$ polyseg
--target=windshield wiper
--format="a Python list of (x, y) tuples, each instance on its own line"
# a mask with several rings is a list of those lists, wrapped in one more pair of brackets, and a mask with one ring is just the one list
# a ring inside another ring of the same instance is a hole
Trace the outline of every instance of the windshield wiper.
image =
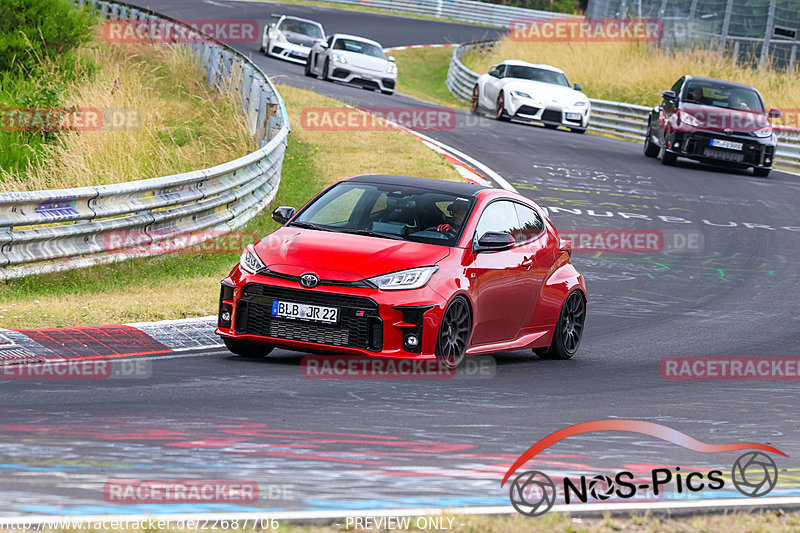
[(289, 224), (290, 227), (298, 227), (306, 229), (311, 229), (323, 231), (334, 231), (327, 227), (312, 223), (300, 221), (296, 221)]
[(361, 229), (353, 230), (350, 229), (346, 230), (342, 229), (341, 231), (345, 233), (357, 234), (358, 235), (371, 236), (385, 238), (397, 240), (406, 240), (405, 238), (399, 235), (395, 234), (376, 231), (365, 230)]

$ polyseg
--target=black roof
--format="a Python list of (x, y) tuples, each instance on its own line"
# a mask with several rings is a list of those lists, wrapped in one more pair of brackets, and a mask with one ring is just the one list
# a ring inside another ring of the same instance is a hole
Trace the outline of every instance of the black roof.
[(434, 179), (392, 175), (358, 175), (348, 179), (346, 181), (364, 183), (385, 184), (429, 189), (441, 192), (462, 196), (476, 196), (480, 191), (492, 188), (470, 183), (456, 182)]
[(696, 81), (716, 83), (720, 83), (736, 87), (752, 89), (757, 91), (755, 87), (737, 82), (730, 81), (699, 76), (687, 75), (685, 81)]

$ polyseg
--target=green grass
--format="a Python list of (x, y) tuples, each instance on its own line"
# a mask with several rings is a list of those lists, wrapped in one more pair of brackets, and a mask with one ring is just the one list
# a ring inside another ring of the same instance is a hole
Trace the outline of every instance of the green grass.
[(398, 67), (398, 91), (411, 96), (442, 105), (452, 107), (466, 108), (466, 106), (458, 100), (450, 93), (445, 84), (450, 61), (453, 51), (453, 47), (444, 47), (442, 48), (427, 48), (411, 49), (396, 51), (391, 53), (396, 59)]

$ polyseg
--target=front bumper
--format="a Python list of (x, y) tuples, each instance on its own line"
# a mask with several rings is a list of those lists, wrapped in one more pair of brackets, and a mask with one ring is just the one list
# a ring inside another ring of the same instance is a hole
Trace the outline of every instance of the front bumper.
[(330, 75), (331, 79), (360, 86), (366, 88), (384, 91), (395, 91), (397, 75), (371, 70), (364, 69), (347, 64), (333, 63), (331, 66)]
[[(666, 150), (678, 156), (708, 163), (761, 168), (771, 168), (773, 163), (776, 144), (773, 138), (769, 137), (761, 138), (743, 134), (733, 134), (710, 132), (694, 132), (672, 131), (665, 136)], [(742, 144), (742, 150), (733, 150), (711, 146), (711, 139), (733, 142)]]
[[(312, 289), (303, 288), (297, 280), (246, 273), (237, 266), (229, 277), (222, 281), (217, 332), (220, 337), (260, 342), (297, 350), (404, 358), (429, 358), (434, 356), (439, 325), (447, 302), (428, 286), (417, 289), (398, 291), (382, 291), (374, 288), (349, 285), (320, 285)], [(273, 301), (283, 301), (339, 308), (339, 316), (336, 324), (328, 324), (306, 320), (275, 317), (272, 313)], [(411, 346), (408, 338), (413, 335), (419, 341)]]
[(538, 100), (518, 97), (512, 95), (506, 106), (512, 118), (522, 120), (572, 128), (587, 129), (591, 112), (589, 107), (564, 106), (552, 103), (548, 104)]
[(301, 64), (305, 64), (309, 54), (310, 48), (303, 45), (289, 43), (287, 42), (271, 42), (268, 51), (268, 55)]

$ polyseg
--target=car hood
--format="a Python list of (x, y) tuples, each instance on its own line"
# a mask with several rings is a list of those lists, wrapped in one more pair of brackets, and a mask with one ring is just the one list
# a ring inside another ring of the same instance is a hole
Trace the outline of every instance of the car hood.
[(558, 103), (564, 105), (570, 105), (577, 101), (589, 101), (588, 97), (581, 92), (569, 87), (564, 87), (547, 83), (514, 79), (508, 79), (501, 85), (505, 90), (510, 91), (516, 90), (530, 94), (535, 99), (543, 101), (546, 103)]
[(355, 281), (405, 269), (434, 265), (449, 255), (451, 249), (444, 246), (383, 238), (289, 227), (283, 227), (257, 243), (255, 249), (260, 258), (271, 271), (286, 275), (298, 276), (312, 271), (322, 279), (340, 281)]
[(322, 39), (315, 38), (304, 34), (288, 31), (282, 31), (285, 37), (289, 43), (311, 47)]
[(387, 67), (387, 60), (363, 54), (341, 50), (334, 50), (332, 51), (344, 55), (349, 65), (359, 68), (379, 72), (384, 72)]
[(691, 115), (704, 124), (697, 129), (720, 132), (734, 132), (743, 133), (754, 132), (770, 125), (769, 118), (765, 113), (715, 107), (683, 102), (679, 109)]

